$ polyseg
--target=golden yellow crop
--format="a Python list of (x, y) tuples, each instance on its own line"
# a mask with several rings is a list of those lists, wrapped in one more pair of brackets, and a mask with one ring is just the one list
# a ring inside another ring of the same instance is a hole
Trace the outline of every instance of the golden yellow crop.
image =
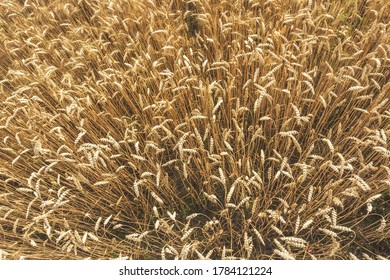
[(390, 42), (389, 29), (390, 2), (385, 0), (222, 0), (52, 0), (5, 0), (0, 2), (0, 258), (9, 259), (330, 259), (389, 259), (390, 215)]

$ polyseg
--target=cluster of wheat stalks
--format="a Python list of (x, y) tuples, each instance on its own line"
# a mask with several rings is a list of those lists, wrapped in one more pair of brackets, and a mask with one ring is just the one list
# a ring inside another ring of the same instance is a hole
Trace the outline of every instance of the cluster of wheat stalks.
[(320, 1), (316, 0), (190, 0), (65, 0), (3, 0), (0, 5), (0, 257), (6, 259), (102, 259), (117, 258), (140, 259), (379, 259), (389, 258), (390, 216), (389, 212), (390, 164), (389, 1), (383, 0)]

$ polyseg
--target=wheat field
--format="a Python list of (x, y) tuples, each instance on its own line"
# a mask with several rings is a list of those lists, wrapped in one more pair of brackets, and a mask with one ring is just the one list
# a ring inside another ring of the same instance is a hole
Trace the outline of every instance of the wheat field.
[(3, 0), (0, 4), (0, 259), (317, 259), (390, 259), (390, 66), (390, 2), (385, 0), (230, 0), (24, 0)]

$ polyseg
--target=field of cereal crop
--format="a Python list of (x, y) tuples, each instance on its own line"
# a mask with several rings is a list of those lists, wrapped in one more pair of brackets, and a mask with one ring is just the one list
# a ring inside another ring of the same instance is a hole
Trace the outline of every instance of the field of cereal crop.
[(101, 0), (3, 0), (0, 4), (0, 259), (355, 259), (390, 259), (390, 2), (385, 0), (320, 1), (316, 0)]

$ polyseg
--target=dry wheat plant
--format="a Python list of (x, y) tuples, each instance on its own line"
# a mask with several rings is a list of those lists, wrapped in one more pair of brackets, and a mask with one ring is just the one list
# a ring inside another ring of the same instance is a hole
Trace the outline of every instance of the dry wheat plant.
[(390, 2), (385, 0), (144, 0), (2, 0), (0, 8), (0, 259), (386, 259), (390, 258), (390, 80)]

